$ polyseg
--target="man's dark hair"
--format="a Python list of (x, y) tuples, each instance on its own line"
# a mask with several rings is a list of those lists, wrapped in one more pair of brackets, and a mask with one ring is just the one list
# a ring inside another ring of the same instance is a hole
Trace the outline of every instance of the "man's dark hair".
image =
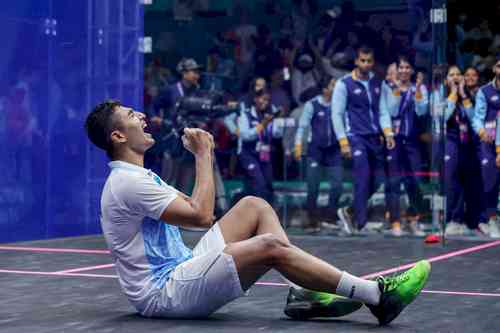
[(409, 64), (413, 69), (414, 65), (413, 63), (408, 56), (404, 55), (399, 55), (397, 58), (396, 63), (398, 67), (399, 67), (403, 62)]
[(332, 75), (326, 74), (321, 78), (321, 79), (318, 84), (318, 87), (320, 90), (328, 88), (329, 85), (331, 81), (334, 77)]
[(362, 54), (372, 54), (370, 55), (374, 56), (374, 52), (373, 48), (366, 46), (362, 46), (357, 49), (357, 57), (358, 57)]
[(87, 117), (85, 124), (85, 129), (88, 137), (93, 144), (105, 151), (109, 158), (112, 158), (113, 154), (113, 147), (110, 138), (111, 132), (115, 129), (112, 117), (115, 109), (121, 105), (120, 101), (108, 100), (97, 105)]
[(257, 90), (254, 92), (254, 98), (256, 98), (261, 97), (266, 95), (270, 95), (270, 90), (268, 88), (265, 88)]

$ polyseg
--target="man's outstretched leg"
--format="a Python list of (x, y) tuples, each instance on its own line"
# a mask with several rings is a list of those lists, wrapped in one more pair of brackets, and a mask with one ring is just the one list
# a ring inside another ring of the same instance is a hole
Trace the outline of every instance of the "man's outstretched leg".
[(341, 271), (327, 263), (311, 255), (291, 244), (282, 228), (274, 211), (265, 201), (250, 197), (242, 200), (229, 212), (219, 222), (224, 238), (229, 245), (223, 250), (234, 258), (242, 286), (246, 290), (267, 271), (272, 268), (276, 269), (289, 280), (296, 284), (308, 289), (323, 292), (334, 293), (364, 302), (378, 319), (381, 324), (386, 324), (393, 320), (407, 305), (413, 301), (420, 292), (427, 280), (430, 269), (429, 263), (424, 261), (419, 263), (412, 269), (394, 278), (380, 278), (375, 281), (364, 280)]

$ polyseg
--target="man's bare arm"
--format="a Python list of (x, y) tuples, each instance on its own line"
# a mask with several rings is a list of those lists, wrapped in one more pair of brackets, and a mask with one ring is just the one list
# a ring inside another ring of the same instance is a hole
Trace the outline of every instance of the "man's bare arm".
[(163, 213), (161, 218), (169, 223), (184, 226), (201, 226), (208, 227), (212, 225), (215, 200), (215, 194), (213, 174), (213, 138), (209, 133), (199, 129), (186, 129), (183, 138), (183, 143), (186, 148), (194, 154), (196, 167), (196, 177), (194, 189), (191, 198), (179, 192), (179, 197), (173, 201)]

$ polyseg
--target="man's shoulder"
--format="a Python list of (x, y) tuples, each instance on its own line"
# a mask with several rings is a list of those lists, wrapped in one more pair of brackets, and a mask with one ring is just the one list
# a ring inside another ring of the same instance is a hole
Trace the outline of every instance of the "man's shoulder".
[(121, 192), (129, 192), (133, 190), (135, 191), (145, 186), (152, 184), (153, 181), (151, 177), (144, 173), (134, 171), (122, 170), (115, 170), (109, 175), (107, 180), (106, 185), (108, 189), (113, 191), (114, 194), (117, 194)]

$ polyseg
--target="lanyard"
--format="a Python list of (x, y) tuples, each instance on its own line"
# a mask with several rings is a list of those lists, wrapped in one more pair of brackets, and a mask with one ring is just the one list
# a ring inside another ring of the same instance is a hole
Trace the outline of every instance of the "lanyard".
[(184, 90), (180, 81), (177, 84), (177, 88), (179, 93), (181, 97), (184, 97)]

